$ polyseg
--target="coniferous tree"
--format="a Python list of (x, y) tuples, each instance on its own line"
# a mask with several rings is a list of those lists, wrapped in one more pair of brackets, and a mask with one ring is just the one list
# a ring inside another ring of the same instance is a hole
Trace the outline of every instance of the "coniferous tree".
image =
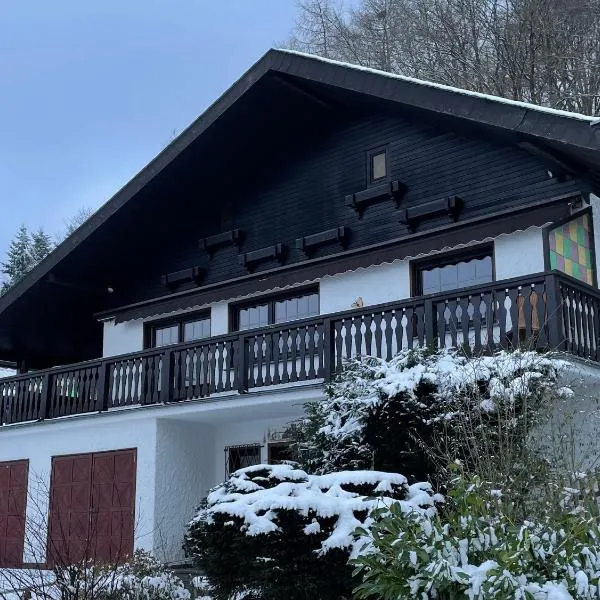
[(50, 236), (41, 229), (31, 234), (31, 269), (40, 262), (53, 250), (54, 246)]
[(25, 225), (21, 225), (15, 237), (11, 242), (8, 250), (6, 259), (2, 264), (2, 272), (5, 276), (5, 280), (2, 285), (2, 293), (4, 293), (17, 282), (30, 270), (32, 262), (31, 247), (31, 237)]

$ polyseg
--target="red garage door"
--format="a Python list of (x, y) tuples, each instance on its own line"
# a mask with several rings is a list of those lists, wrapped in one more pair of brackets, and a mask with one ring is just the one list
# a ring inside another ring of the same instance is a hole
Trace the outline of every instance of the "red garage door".
[(136, 450), (124, 450), (91, 454), (55, 457), (52, 466), (51, 497), (48, 548), (48, 563), (55, 565), (69, 565), (86, 558), (97, 562), (112, 562), (122, 560), (133, 552), (135, 495)]
[(0, 567), (17, 567), (22, 565), (25, 534), (25, 520), (27, 499), (28, 461), (0, 462)]

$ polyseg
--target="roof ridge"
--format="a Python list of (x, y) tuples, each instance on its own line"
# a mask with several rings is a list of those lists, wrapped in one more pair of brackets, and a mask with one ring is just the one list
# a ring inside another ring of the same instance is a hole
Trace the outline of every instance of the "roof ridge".
[(591, 126), (597, 125), (600, 120), (600, 116), (592, 116), (579, 113), (556, 109), (522, 101), (518, 101), (498, 96), (455, 87), (426, 80), (419, 79), (356, 64), (332, 59), (309, 53), (283, 48), (275, 48), (275, 51), (302, 57), (352, 69), (367, 72), (397, 80), (442, 90), (462, 94), (468, 96), (551, 114), (557, 116), (576, 119), (589, 122)]

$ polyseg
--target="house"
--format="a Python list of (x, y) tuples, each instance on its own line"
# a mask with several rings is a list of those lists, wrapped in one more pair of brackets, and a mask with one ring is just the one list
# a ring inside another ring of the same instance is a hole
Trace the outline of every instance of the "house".
[(600, 126), (592, 118), (464, 91), (292, 52), (272, 49), (188, 128), (58, 248), (0, 300), (0, 361), (18, 363), (20, 374), (0, 380), (0, 568), (74, 560), (89, 552), (103, 560), (144, 547), (166, 561), (180, 561), (183, 529), (204, 493), (234, 469), (261, 461), (285, 459), (284, 425), (302, 414), (302, 403), (323, 397), (323, 383), (352, 356), (369, 354), (387, 358), (404, 348), (419, 346), (469, 346), (475, 351), (520, 345), (561, 350), (594, 363), (600, 362), (600, 298), (596, 270), (600, 239), (593, 231), (600, 218)]

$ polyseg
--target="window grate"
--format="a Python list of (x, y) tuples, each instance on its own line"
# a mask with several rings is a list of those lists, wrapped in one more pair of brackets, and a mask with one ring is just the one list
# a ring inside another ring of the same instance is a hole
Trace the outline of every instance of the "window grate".
[(262, 463), (261, 462), (261, 452), (262, 446), (259, 444), (244, 444), (244, 445), (225, 446), (225, 476), (228, 477), (232, 473), (240, 469)]

